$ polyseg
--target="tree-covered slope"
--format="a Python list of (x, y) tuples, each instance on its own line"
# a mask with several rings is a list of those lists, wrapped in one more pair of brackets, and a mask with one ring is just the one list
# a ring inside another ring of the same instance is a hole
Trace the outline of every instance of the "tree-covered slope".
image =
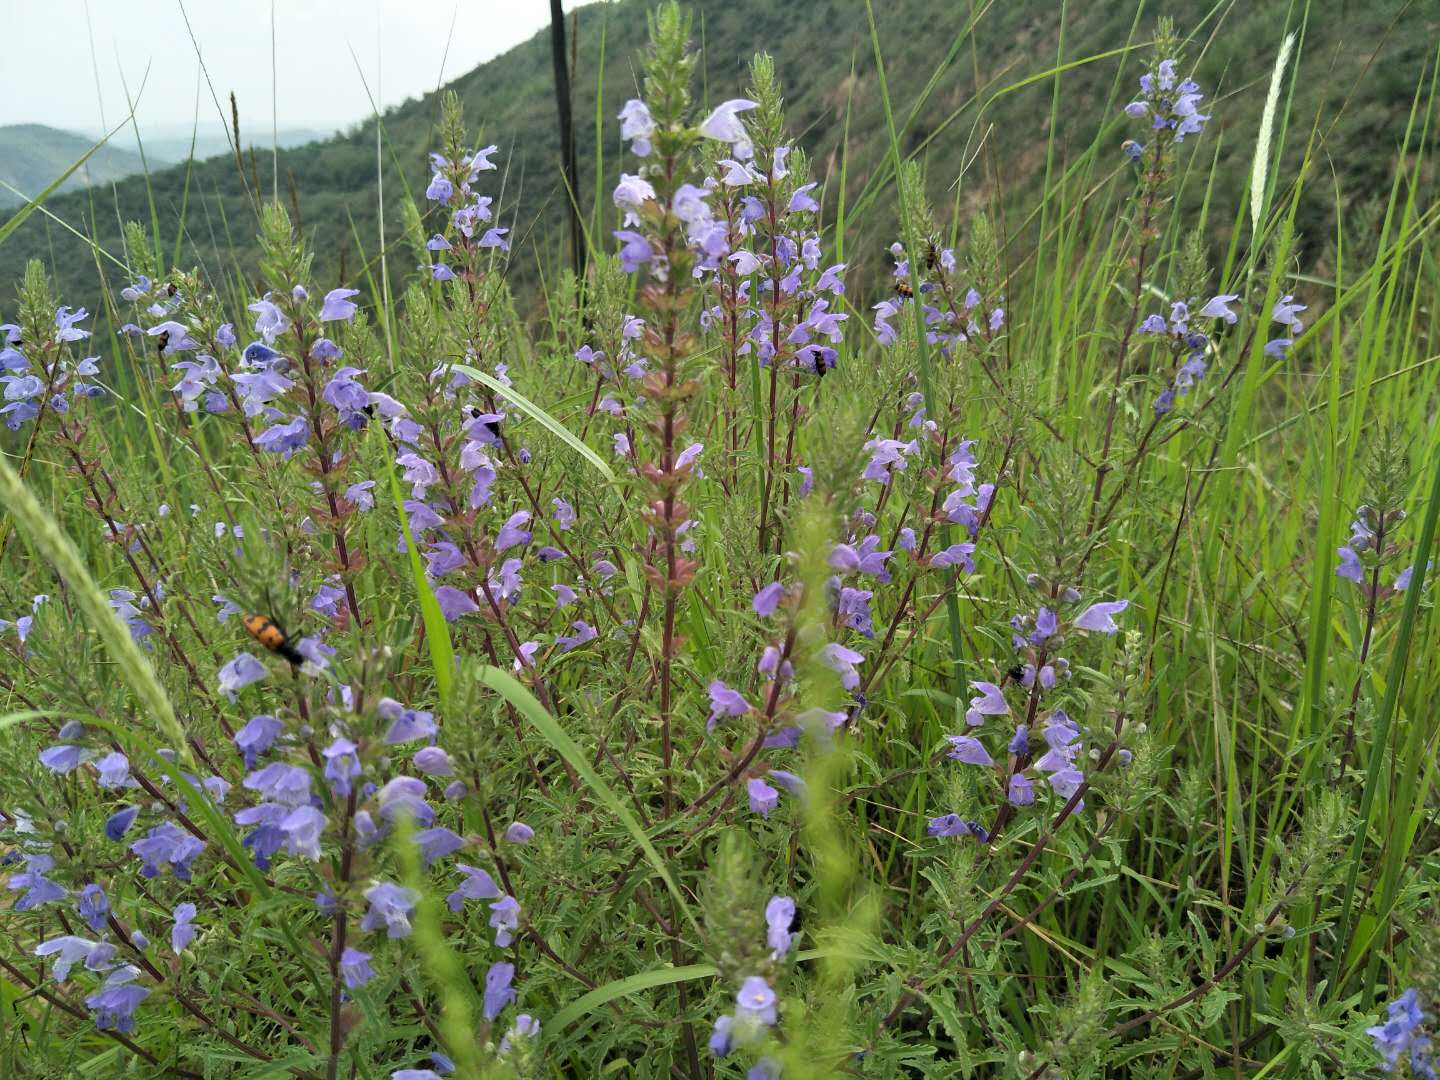
[[(1001, 208), (1039, 190), (1044, 171), (1075, 167), (1075, 182), (1090, 185), (1123, 164), (1124, 106), (1157, 17), (1167, 13), (1190, 41), (1187, 54), (1213, 113), (1203, 152), (1220, 156), (1214, 190), (1188, 189), (1187, 198), (1209, 198), (1227, 224), (1247, 182), (1271, 71), (1286, 31), (1299, 32), (1298, 59), (1286, 73), (1281, 103), (1290, 105), (1279, 176), (1291, 175), (1312, 136), (1315, 167), (1333, 171), (1342, 204), (1365, 203), (1384, 190), (1440, 28), (1440, 9), (1403, 0), (1293, 4), (1273, 0), (1212, 5), (1174, 3), (1137, 15), (1129, 4), (1068, 4), (1023, 0), (990, 5), (966, 0), (886, 0), (874, 11), (902, 148), (925, 162), (931, 193), (939, 203), (984, 201)], [(884, 171), (888, 142), (864, 0), (695, 0), (694, 37), (703, 48), (703, 92), (715, 103), (744, 92), (748, 59), (759, 49), (773, 54), (786, 89), (789, 122), (827, 186), (827, 214), (836, 206), (841, 164), (845, 164), (848, 213), (860, 213), (863, 249), (846, 257), (871, 260), (891, 238), (893, 219)], [(521, 286), (563, 266), (563, 205), (548, 31), (454, 81), (473, 127), (501, 147), (491, 188), (516, 241), (511, 277)], [(320, 281), (361, 282), (379, 253), (376, 127), (373, 120), (342, 136), (279, 153), (280, 198), (291, 203), (316, 250)], [(270, 196), (269, 148), (238, 167), (233, 154), (150, 175), (161, 249), (215, 276), (254, 270), (254, 187)], [(649, 0), (620, 0), (577, 9), (574, 77), (581, 206), (590, 221), (597, 187), (606, 202), (619, 167), (635, 168), (634, 158), (622, 159), (615, 112), (636, 89)], [(391, 273), (409, 273), (419, 255), (399, 239), (407, 190), (422, 206), (439, 102), (434, 93), (388, 110), (381, 119), (386, 238)], [(51, 265), (67, 292), (83, 300), (97, 288), (94, 256), (55, 222), (35, 213), (0, 249), (0, 296), (9, 296), (26, 258), (39, 257)], [(150, 220), (146, 177), (134, 176), (105, 191), (56, 197), (47, 209), (121, 260), (120, 219)], [(1334, 200), (1314, 195), (1298, 209), (1306, 259), (1316, 260), (1332, 231)], [(1114, 160), (1074, 161), (1069, 148), (1089, 146), (1102, 125), (1113, 126)], [(598, 242), (607, 244), (614, 213), (602, 205)], [(104, 261), (111, 284), (124, 274)], [(604, 94), (595, 131), (597, 83)]]

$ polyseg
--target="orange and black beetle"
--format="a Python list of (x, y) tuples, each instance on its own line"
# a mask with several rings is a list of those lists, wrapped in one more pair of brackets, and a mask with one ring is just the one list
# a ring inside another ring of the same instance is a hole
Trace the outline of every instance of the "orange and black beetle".
[(290, 644), (288, 635), (268, 617), (257, 614), (251, 614), (244, 617), (244, 625), (248, 632), (265, 648), (279, 655), (295, 666), (304, 663), (304, 657)]

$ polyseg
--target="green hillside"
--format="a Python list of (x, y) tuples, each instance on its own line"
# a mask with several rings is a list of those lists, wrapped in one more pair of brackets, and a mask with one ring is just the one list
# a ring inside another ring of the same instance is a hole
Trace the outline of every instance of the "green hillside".
[[(33, 198), (67, 168), (92, 148), (95, 139), (39, 124), (0, 125), (0, 181)], [(62, 192), (82, 189), (91, 184), (105, 183), (141, 172), (144, 166), (139, 153), (113, 145), (101, 147), (61, 188)], [(24, 203), (24, 199), (0, 184), (0, 207), (11, 207)], [(153, 154), (149, 157), (150, 168), (163, 167), (168, 161)]]
[[(1088, 186), (1123, 164), (1121, 107), (1133, 92), (1137, 58), (1120, 53), (1081, 63), (1147, 39), (1155, 26), (1151, 15), (1132, 16), (1126, 5), (1072, 4), (1062, 21), (1049, 0), (1016, 0), (1001, 4), (892, 0), (875, 8), (903, 148), (923, 160), (938, 203), (992, 201), (1008, 207), (1040, 190), (1044, 172), (1076, 167), (1074, 183)], [(1335, 173), (1334, 185), (1316, 183), (1299, 211), (1303, 260), (1321, 264), (1333, 221), (1335, 188), (1344, 204), (1364, 204), (1384, 190), (1416, 89), (1440, 35), (1440, 9), (1403, 0), (1320, 0), (1309, 5), (1255, 0), (1245, 3), (1172, 3), (1153, 11), (1177, 19), (1214, 116), (1205, 152), (1219, 154), (1218, 189), (1209, 193), (1222, 229), (1241, 202), (1275, 56), (1288, 29), (1299, 32), (1299, 60), (1288, 70), (1283, 93), (1293, 98), (1279, 176), (1292, 176), (1311, 131), (1321, 144), (1313, 158)], [(884, 169), (884, 121), (862, 0), (697, 0), (694, 35), (703, 48), (703, 88), (713, 102), (743, 92), (746, 62), (757, 49), (772, 53), (786, 88), (789, 122), (827, 185), (827, 213), (835, 206), (841, 161), (847, 155), (847, 212), (861, 214), (862, 250), (846, 257), (873, 260), (894, 231)], [(494, 189), (516, 240), (512, 277), (520, 285), (564, 264), (557, 140), (548, 31), (454, 81), (471, 123), (500, 148)], [(319, 279), (365, 283), (362, 269), (377, 253), (376, 125), (372, 121), (345, 135), (280, 153), (280, 196), (291, 202), (316, 250)], [(239, 168), (232, 155), (151, 176), (161, 250), (173, 254), (185, 209), (180, 261), (219, 276), (237, 264), (248, 274), (255, 267), (253, 185), (270, 192), (269, 160)], [(622, 164), (615, 112), (633, 92), (649, 0), (623, 0), (579, 8), (574, 82), (583, 210), (593, 211), (597, 146), (603, 154), (599, 187), (605, 200)], [(406, 190), (422, 203), (438, 99), (432, 94), (383, 114), (384, 187), (391, 273), (408, 273), (418, 256), (397, 243)], [(37, 213), (0, 248), (0, 296), (9, 296), (26, 258), (45, 259), (69, 295), (90, 300), (96, 289), (95, 259), (66, 231)], [(110, 198), (94, 208), (83, 193), (54, 198), (48, 209), (120, 258), (119, 224)], [(145, 178), (134, 176), (116, 185), (120, 217), (149, 221)], [(1114, 160), (1073, 161), (1066, 148), (1089, 146), (1104, 124), (1113, 127)], [(603, 47), (602, 131), (595, 132), (596, 89)], [(1207, 194), (1196, 185), (1186, 195), (1197, 202)], [(124, 274), (106, 263), (111, 285)], [(603, 208), (602, 237), (610, 227), (610, 212)], [(1042, 75), (1063, 64), (1059, 79)]]

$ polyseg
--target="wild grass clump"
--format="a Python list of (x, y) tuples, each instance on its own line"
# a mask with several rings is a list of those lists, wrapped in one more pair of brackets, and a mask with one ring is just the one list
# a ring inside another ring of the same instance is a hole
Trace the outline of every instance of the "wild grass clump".
[(4, 336), (0, 673), (3, 1075), (392, 1077), (831, 1076), (1435, 1076), (1437, 641), (1428, 588), (1440, 495), (1434, 366), (1435, 212), (1422, 201), (1433, 99), (1416, 97), (1414, 145), (1398, 148), (1390, 203), (1359, 267), (1342, 228), (1319, 275), (1293, 222), (1322, 165), (1313, 141), (1297, 176), (1276, 175), (1287, 110), (1272, 89), (1245, 203), (1181, 216), (1182, 191), (1205, 183), (1217, 116), (1167, 24), (1144, 51), (1120, 138), (1084, 155), (1092, 176), (1057, 175), (1037, 225), (932, 205), (938, 179), (905, 152), (876, 46), (898, 219), (884, 282), (848, 273), (860, 226), (846, 211), (846, 164), (809, 160), (786, 126), (782, 72), (757, 55), (744, 97), (701, 103), (690, 18), (673, 3), (654, 12), (639, 96), (623, 104), (612, 236), (590, 235), (586, 274), (557, 276), (532, 319), (505, 277), (519, 243), (489, 146), (477, 150), (456, 98), (446, 99), (424, 204), (398, 200), (415, 274), (323, 286), (284, 206), (260, 206), (261, 282), (242, 308), (202, 272), (169, 266), (140, 226), (126, 233), (132, 281), (96, 320), (56, 298), (40, 265), (26, 274)]

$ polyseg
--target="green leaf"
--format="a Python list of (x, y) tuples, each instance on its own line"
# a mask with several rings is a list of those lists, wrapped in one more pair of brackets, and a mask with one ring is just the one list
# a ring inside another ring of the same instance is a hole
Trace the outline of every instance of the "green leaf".
[[(600, 986), (572, 1002), (551, 1017), (544, 1025), (544, 1032), (553, 1035), (612, 1001), (646, 989), (715, 976), (719, 972), (712, 964), (698, 964), (679, 967), (669, 967), (636, 974)], [(796, 960), (802, 962), (832, 955), (832, 949), (811, 949), (796, 954)]]
[(479, 681), (499, 693), (529, 722), (572, 767), (598, 797), (621, 821), (670, 892), (677, 906), (697, 936), (701, 936), (700, 927), (662, 858), (637, 820), (615, 792), (592, 768), (588, 757), (556, 720), (524, 686), (503, 670), (490, 665), (480, 667)]
[(452, 369), (480, 382), (493, 392), (507, 399), (519, 410), (534, 419), (573, 449), (600, 472), (609, 481), (615, 480), (615, 474), (608, 464), (594, 451), (545, 410), (492, 376), (469, 365), (453, 364)]
[(392, 496), (402, 527), (413, 578), (418, 595), (427, 644), (443, 709), (448, 713), (454, 670), (454, 651), (447, 624), (426, 574), (410, 528), (404, 505), (404, 497), (389, 454), (385, 452), (382, 456), (385, 463)]
[(554, 1015), (543, 1027), (546, 1032), (552, 1034), (558, 1033), (578, 1020), (613, 1001), (645, 989), (710, 977), (719, 973), (713, 965), (698, 964), (644, 972), (614, 981), (598, 987), (574, 1001)]

